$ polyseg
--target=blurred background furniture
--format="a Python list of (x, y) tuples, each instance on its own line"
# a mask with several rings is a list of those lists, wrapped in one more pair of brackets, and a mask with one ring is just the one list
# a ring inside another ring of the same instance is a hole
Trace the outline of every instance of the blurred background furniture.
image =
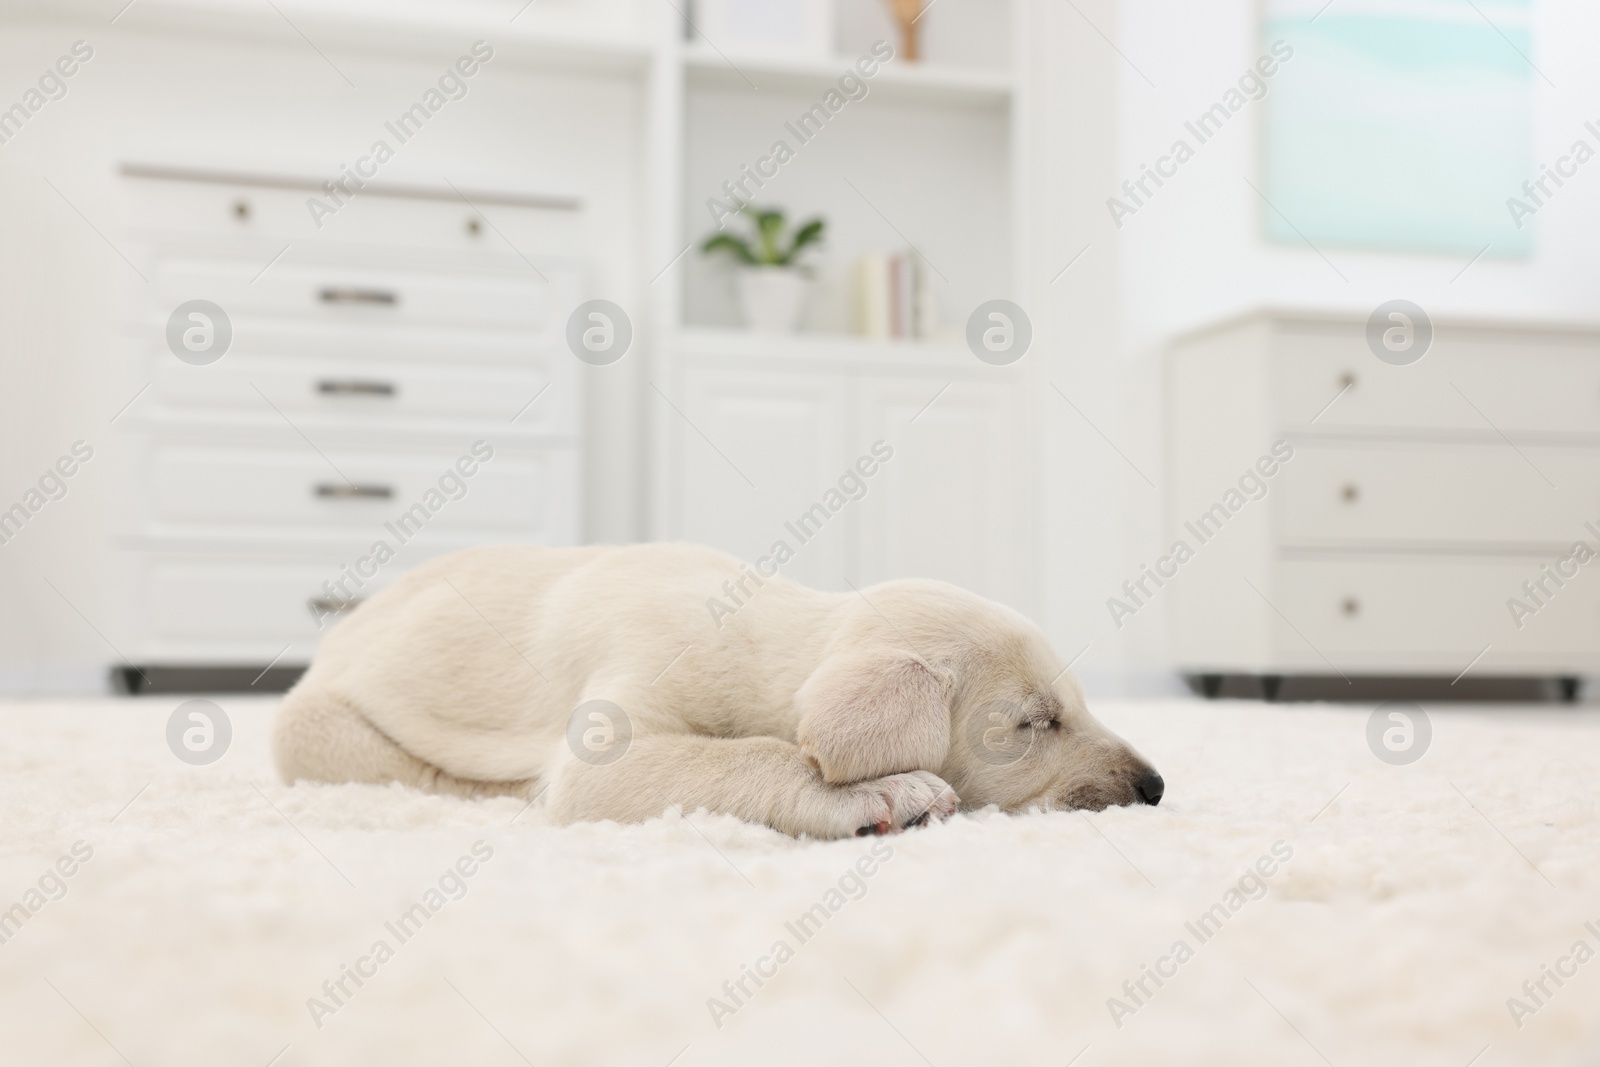
[[(710, 197), (732, 205), (724, 183), (744, 181), (755, 206), (782, 206), (796, 221), (818, 214), (826, 219), (826, 256), (816, 273), (799, 332), (776, 338), (742, 330), (731, 263), (690, 253), (661, 282), (678, 286), (681, 297), (662, 307), (663, 330), (654, 365), (651, 531), (659, 538), (701, 541), (753, 561), (880, 438), (896, 451), (859, 500), (845, 508), (812, 543), (800, 548), (784, 576), (836, 592), (912, 574), (951, 581), (1024, 610), (1042, 610), (1036, 420), (1040, 361), (996, 368), (976, 360), (962, 337), (968, 315), (981, 301), (1013, 293), (1030, 251), (1029, 188), (1023, 180), (1031, 137), (1024, 120), (1024, 25), (1011, 4), (953, 4), (922, 20), (928, 45), (918, 65), (878, 59), (885, 45), (899, 52), (901, 38), (886, 4), (839, 4), (834, 55), (818, 59), (802, 43), (788, 56), (712, 43), (691, 31), (670, 74), (680, 105), (664, 115), (664, 170), (673, 177), (654, 192), (658, 212), (676, 224), (678, 247), (716, 231)], [(938, 306), (923, 317), (945, 323), (939, 335), (876, 341), (852, 336), (858, 328), (857, 261), (893, 248), (917, 258)], [(743, 178), (778, 139), (795, 151), (766, 190)], [(840, 90), (849, 74), (858, 95), (820, 125), (809, 110)]]
[[(1196, 553), (1170, 588), (1173, 652), (1179, 667), (1213, 696), (1229, 675), (1258, 676), (1269, 699), (1296, 677), (1332, 678), (1332, 692), (1364, 677), (1429, 677), (1460, 686), (1491, 678), (1552, 677), (1574, 696), (1578, 677), (1600, 667), (1600, 579), (1575, 559), (1550, 577), (1579, 541), (1600, 552), (1600, 330), (1457, 318), (1435, 322), (1431, 347), (1418, 362), (1400, 366), (1380, 361), (1368, 346), (1364, 316), (1274, 311), (1244, 315), (1182, 337), (1168, 357), (1169, 480), (1168, 544), (1184, 539)], [(1267, 497), (1246, 503), (1201, 545), (1193, 526), (1280, 439), (1291, 443), (1295, 455), (1269, 480)]]
[[(485, 542), (600, 543), (686, 537), (751, 557), (880, 439), (896, 450), (858, 503), (785, 573), (835, 591), (902, 575), (962, 583), (1042, 617), (1052, 596), (1039, 410), (1056, 401), (1044, 389), (1044, 343), (1015, 368), (981, 364), (961, 332), (973, 307), (996, 296), (1018, 300), (1042, 339), (1056, 310), (1030, 295), (1066, 262), (1032, 209), (1041, 133), (1081, 83), (1103, 83), (1099, 58), (1043, 85), (1030, 3), (942, 0), (920, 23), (918, 64), (863, 60), (900, 46), (885, 4), (795, 0), (799, 32), (706, 39), (675, 9), (643, 0), (313, 4), (140, 0), (70, 82), (70, 93), (7, 143), (0, 173), (17, 224), (0, 255), (8, 361), (0, 391), (0, 477), (23, 488), (80, 437), (97, 450), (69, 490), (0, 551), (0, 690), (281, 687), (308, 661), (348, 588), (364, 596), (439, 551)], [(783, 137), (797, 150), (755, 200), (828, 220), (797, 332), (770, 344), (744, 329), (731, 273), (693, 252), (714, 224), (706, 204)], [(414, 105), (455, 60), (481, 40), (494, 56), (428, 124), (398, 147), (373, 184), (324, 217), (307, 214), (373, 141)], [(110, 17), (90, 0), (9, 8), (0, 60), (30, 70)], [(496, 457), (357, 590), (347, 577), (399, 516), (478, 440), (492, 443)], [(857, 263), (873, 256), (921, 279), (894, 337), (857, 337)], [(615, 301), (632, 321), (625, 359), (586, 366), (567, 349), (564, 332), (579, 300)], [(181, 304), (207, 299), (226, 311), (232, 345), (217, 362), (191, 366), (165, 340), (169, 319)], [(746, 0), (685, 10), (706, 29), (752, 30)], [(1092, 136), (1071, 137), (1075, 159), (1105, 163), (1108, 140), (1099, 117)], [(814, 135), (798, 139), (787, 127), (808, 114)]]
[[(538, 253), (581, 207), (576, 199), (474, 190), (468, 203), (447, 185), (371, 191), (343, 205), (337, 222), (306, 236), (306, 197), (323, 195), (316, 178), (131, 165), (123, 168), (126, 206), (122, 246), (150, 283), (131, 286), (117, 369), (121, 394), (140, 397), (118, 421), (116, 604), (124, 686), (247, 685), (269, 664), (291, 673), (337, 615), (428, 557), (474, 544), (515, 541), (563, 545), (577, 542), (581, 515), (575, 361), (565, 347), (565, 320), (580, 287), (577, 264)], [(214, 362), (191, 365), (169, 351), (168, 322), (173, 310), (196, 298), (213, 301), (231, 319), (232, 345)], [(479, 207), (523, 256), (494, 241)]]

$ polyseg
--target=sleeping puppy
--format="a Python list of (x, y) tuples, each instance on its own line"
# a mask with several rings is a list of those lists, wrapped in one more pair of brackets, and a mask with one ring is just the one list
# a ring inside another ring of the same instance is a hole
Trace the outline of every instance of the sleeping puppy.
[(1160, 801), (1164, 781), (1142, 757), (1088, 714), (1081, 689), (1035, 625), (1011, 610), (945, 584), (920, 580), (888, 582), (847, 594), (823, 594), (782, 579), (759, 577), (735, 559), (701, 546), (655, 545), (561, 549), (509, 545), (463, 551), (421, 565), (351, 613), (327, 636), (307, 673), (286, 697), (274, 728), (278, 770), (287, 781), (399, 783), (455, 795), (540, 795), (558, 820), (645, 821), (669, 807), (726, 813), (791, 834), (823, 838), (892, 832), (968, 808), (1089, 808)]

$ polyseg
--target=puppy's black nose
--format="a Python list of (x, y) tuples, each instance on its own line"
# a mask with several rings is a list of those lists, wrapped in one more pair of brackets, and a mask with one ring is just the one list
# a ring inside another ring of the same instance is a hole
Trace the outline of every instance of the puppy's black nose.
[(1164, 794), (1164, 780), (1155, 770), (1148, 770), (1135, 783), (1136, 789), (1141, 799), (1145, 804), (1158, 805)]

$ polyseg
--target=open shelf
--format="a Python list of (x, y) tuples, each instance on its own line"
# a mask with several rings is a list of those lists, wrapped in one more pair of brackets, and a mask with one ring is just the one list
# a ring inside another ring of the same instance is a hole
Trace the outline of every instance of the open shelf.
[[(856, 57), (839, 56), (827, 59), (782, 58), (760, 55), (723, 54), (702, 44), (685, 48), (684, 61), (689, 86), (750, 92), (768, 90), (813, 93), (819, 96), (837, 85), (840, 76), (851, 70)], [(891, 63), (882, 66), (867, 82), (872, 94), (899, 100), (987, 107), (1007, 107), (1012, 97), (1013, 80), (1009, 71), (963, 67)]]

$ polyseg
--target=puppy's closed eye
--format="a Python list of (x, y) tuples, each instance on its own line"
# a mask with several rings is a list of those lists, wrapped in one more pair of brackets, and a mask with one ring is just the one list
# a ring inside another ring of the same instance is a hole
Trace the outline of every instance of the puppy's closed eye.
[(1022, 728), (1048, 730), (1057, 730), (1061, 728), (1061, 706), (1058, 700), (1051, 694), (1034, 693), (1023, 702), (1024, 720), (1020, 725)]

